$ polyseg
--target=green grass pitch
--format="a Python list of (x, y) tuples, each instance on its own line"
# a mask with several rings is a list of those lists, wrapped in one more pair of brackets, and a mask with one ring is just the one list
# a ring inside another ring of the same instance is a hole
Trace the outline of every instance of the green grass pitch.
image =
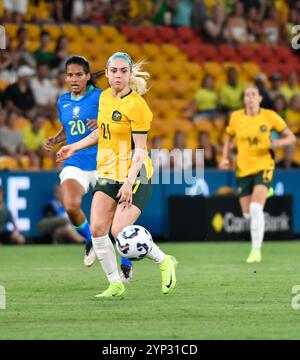
[(293, 310), (291, 305), (292, 297), (292, 287), (300, 284), (299, 242), (265, 242), (263, 249), (263, 260), (261, 264), (249, 265), (244, 263), (250, 248), (248, 243), (199, 243), (161, 244), (161, 248), (168, 253), (175, 255), (179, 262), (177, 269), (177, 289), (172, 295), (164, 296), (160, 291), (160, 273), (158, 265), (147, 259), (135, 264), (134, 282), (127, 286), (127, 292), (124, 300), (104, 301), (93, 297), (108, 286), (98, 262), (90, 269), (85, 268), (82, 263), (83, 247), (76, 245), (49, 245), (19, 247), (13, 246), (0, 246), (0, 285), (5, 286), (7, 298), (7, 308), (0, 311), (0, 339), (185, 339), (299, 339), (300, 310)]

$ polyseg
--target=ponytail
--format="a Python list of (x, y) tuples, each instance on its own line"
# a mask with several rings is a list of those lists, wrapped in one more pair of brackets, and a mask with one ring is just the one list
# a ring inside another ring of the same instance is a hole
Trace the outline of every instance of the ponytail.
[(141, 60), (136, 63), (132, 65), (132, 74), (129, 81), (129, 85), (131, 89), (135, 91), (140, 95), (144, 95), (148, 90), (147, 85), (147, 81), (150, 77), (150, 75), (148, 72), (142, 71), (142, 67), (146, 62), (143, 60)]

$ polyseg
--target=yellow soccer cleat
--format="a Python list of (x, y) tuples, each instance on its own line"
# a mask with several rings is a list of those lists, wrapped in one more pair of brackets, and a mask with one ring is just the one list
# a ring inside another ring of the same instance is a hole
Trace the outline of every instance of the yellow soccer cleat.
[(125, 288), (122, 282), (117, 282), (115, 283), (111, 283), (108, 288), (108, 289), (103, 292), (102, 293), (95, 296), (96, 298), (107, 299), (122, 299), (124, 298)]
[(176, 279), (175, 268), (177, 264), (177, 263), (176, 259), (172, 256), (168, 255), (166, 255), (164, 261), (160, 264), (160, 268), (162, 276), (162, 293), (164, 294), (168, 294), (172, 292), (175, 289), (176, 285)]
[(254, 262), (260, 263), (262, 259), (261, 251), (256, 251), (252, 250), (249, 255), (246, 261), (248, 263), (256, 263)]

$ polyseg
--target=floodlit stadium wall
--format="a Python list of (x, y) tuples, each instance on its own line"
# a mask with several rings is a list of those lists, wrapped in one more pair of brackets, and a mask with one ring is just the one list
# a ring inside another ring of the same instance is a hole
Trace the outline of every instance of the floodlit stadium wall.
[[(6, 201), (16, 220), (20, 230), (28, 237), (39, 237), (36, 225), (42, 217), (44, 207), (52, 198), (53, 190), (53, 186), (59, 182), (58, 172), (0, 172), (0, 181), (6, 192)], [(168, 236), (168, 200), (170, 196), (191, 194), (200, 192), (193, 190), (200, 184), (174, 184), (175, 175), (171, 173), (170, 184), (163, 184), (153, 185), (153, 192), (152, 197), (144, 212), (138, 221), (139, 224), (144, 226), (149, 229), (152, 234), (158, 236)], [(277, 195), (292, 195), (293, 202), (292, 203), (292, 231), (297, 234), (300, 233), (300, 216), (296, 216), (300, 213), (300, 170), (286, 171), (288, 170), (277, 170), (275, 174), (274, 185), (275, 191)], [(207, 170), (200, 185), (204, 195), (213, 195), (223, 186), (235, 187), (235, 180), (234, 173), (230, 171)], [(89, 216), (89, 209), (91, 198), (91, 192), (84, 198), (83, 205), (84, 212)], [(201, 215), (199, 210), (199, 222), (196, 226), (201, 225)]]

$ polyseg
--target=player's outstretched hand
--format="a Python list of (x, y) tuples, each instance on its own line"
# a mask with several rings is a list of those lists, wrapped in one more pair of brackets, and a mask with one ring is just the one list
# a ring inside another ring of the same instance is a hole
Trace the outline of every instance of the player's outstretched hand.
[(222, 169), (224, 169), (225, 170), (230, 168), (230, 163), (228, 159), (222, 159), (219, 164), (219, 168)]
[(56, 145), (55, 138), (53, 137), (48, 137), (45, 142), (44, 145), (45, 150), (49, 152), (51, 152), (55, 145)]
[(56, 154), (56, 162), (61, 162), (69, 158), (73, 155), (75, 151), (72, 146), (73, 145), (65, 145), (67, 146), (63, 146)]
[(87, 124), (90, 131), (92, 132), (98, 128), (97, 121), (98, 120), (92, 119), (94, 120), (88, 119), (87, 120)]
[(119, 203), (120, 204), (122, 204), (124, 208), (129, 207), (131, 206), (132, 202), (132, 186), (129, 182), (125, 182), (120, 189), (116, 197), (119, 198), (120, 198)]

